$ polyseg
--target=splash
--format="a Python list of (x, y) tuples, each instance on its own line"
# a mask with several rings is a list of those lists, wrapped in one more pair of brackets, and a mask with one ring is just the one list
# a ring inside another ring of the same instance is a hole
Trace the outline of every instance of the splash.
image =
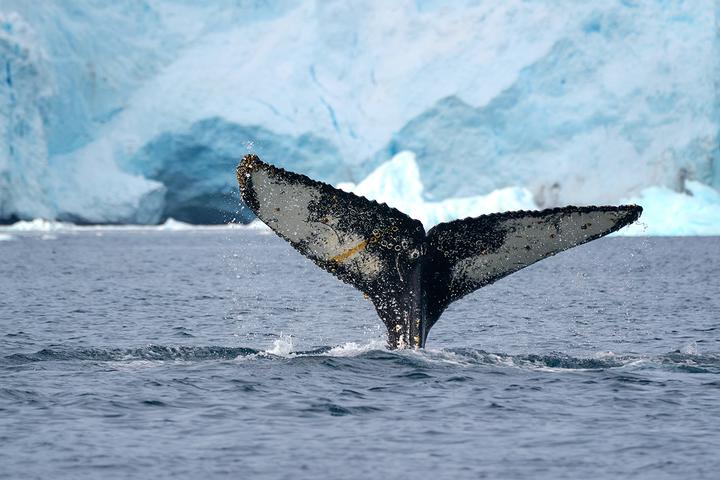
[(266, 351), (267, 354), (284, 357), (288, 357), (294, 355), (293, 349), (294, 345), (292, 336), (281, 333), (280, 334), (279, 338), (274, 341), (272, 348)]
[(693, 356), (698, 355), (699, 353), (697, 342), (693, 341), (684, 345), (683, 345), (677, 349), (677, 352), (683, 354)]

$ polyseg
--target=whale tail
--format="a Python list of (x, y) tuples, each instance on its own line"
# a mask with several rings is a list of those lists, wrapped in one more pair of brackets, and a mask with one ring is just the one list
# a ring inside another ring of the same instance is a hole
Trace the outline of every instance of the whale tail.
[(264, 163), (255, 155), (246, 155), (236, 170), (242, 199), (265, 224), (318, 266), (358, 289), (370, 298), (388, 330), (390, 347), (423, 347), (431, 328), (449, 304), (478, 289), (544, 258), (611, 233), (636, 220), (643, 209), (638, 206), (565, 207), (540, 211), (523, 211), (492, 214), (439, 224), (426, 233), (420, 222), (391, 207), (335, 188), (327, 184)]

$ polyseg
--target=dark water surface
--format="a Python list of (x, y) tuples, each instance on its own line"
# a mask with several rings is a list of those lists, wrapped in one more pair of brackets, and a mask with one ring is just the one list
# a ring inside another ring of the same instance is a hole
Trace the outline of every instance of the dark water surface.
[(0, 240), (0, 478), (8, 478), (424, 478), (719, 478), (720, 450), (720, 238), (608, 238), (540, 262), (452, 305), (430, 334), (427, 351), (388, 352), (383, 347), (384, 328), (363, 296), (312, 265), (274, 236), (247, 230), (195, 230), (186, 231), (94, 230), (6, 234)]

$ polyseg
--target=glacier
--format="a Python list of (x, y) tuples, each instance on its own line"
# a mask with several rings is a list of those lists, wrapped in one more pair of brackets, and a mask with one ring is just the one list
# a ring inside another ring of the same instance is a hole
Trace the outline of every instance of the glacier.
[(404, 184), (390, 182), (378, 191), (428, 224), (496, 209), (635, 201), (647, 207), (668, 202), (687, 211), (683, 225), (648, 221), (646, 232), (705, 234), (717, 231), (711, 214), (720, 182), (720, 103), (716, 81), (720, 76), (720, 43), (715, 25), (720, 9), (716, 1), (666, 2), (657, 0), (496, 2), (416, 0), (351, 2), (284, 0), (265, 2), (166, 0), (121, 0), (114, 2), (46, 0), (41, 8), (25, 0), (0, 0), (0, 12), (0, 210), (1, 221), (41, 218), (80, 223), (158, 223), (170, 218), (192, 223), (249, 222), (252, 217), (238, 205), (233, 166), (249, 151), (273, 163), (334, 184), (345, 182), (369, 193), (378, 168), (409, 176)]

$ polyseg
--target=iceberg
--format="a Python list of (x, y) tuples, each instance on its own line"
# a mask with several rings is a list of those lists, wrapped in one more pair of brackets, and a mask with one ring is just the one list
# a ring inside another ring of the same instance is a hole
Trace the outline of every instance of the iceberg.
[(330, 183), (358, 183), (402, 151), (414, 151), (422, 192), (426, 223), (512, 200), (527, 206), (527, 191), (539, 208), (571, 204), (607, 204), (638, 196), (653, 187), (677, 190), (684, 177), (720, 189), (720, 117), (716, 84), (720, 69), (715, 2), (570, 2), (509, 0), (504, 2), (417, 0), (350, 2), (283, 0), (272, 2), (121, 0), (110, 2), (44, 0), (42, 8), (26, 0), (2, 0), (0, 10), (0, 221), (40, 218), (86, 223), (160, 223), (171, 217), (189, 223), (249, 222), (252, 218), (238, 203), (233, 170), (241, 156), (250, 151), (273, 163)]
[[(508, 187), (496, 190), (486, 195), (448, 199), (437, 202), (424, 200), (425, 189), (422, 182), (414, 153), (406, 151), (397, 154), (393, 159), (377, 168), (364, 180), (357, 185), (348, 182), (337, 184), (338, 188), (389, 205), (421, 221), (427, 230), (438, 223), (499, 212), (538, 209), (531, 192), (524, 187)], [(720, 235), (720, 192), (700, 182), (687, 180), (682, 193), (663, 186), (654, 186), (643, 189), (639, 195), (620, 200), (618, 204), (639, 204), (644, 210), (640, 220), (615, 233), (616, 236), (701, 236)]]
[(427, 201), (423, 198), (424, 188), (414, 153), (406, 151), (397, 154), (389, 161), (377, 168), (364, 180), (356, 185), (348, 182), (338, 184), (338, 188), (391, 206), (422, 222), (427, 231), (436, 224), (462, 218), (473, 217), (496, 212), (537, 209), (530, 191), (521, 187), (508, 187), (494, 191), (486, 195), (447, 199), (439, 202)]

